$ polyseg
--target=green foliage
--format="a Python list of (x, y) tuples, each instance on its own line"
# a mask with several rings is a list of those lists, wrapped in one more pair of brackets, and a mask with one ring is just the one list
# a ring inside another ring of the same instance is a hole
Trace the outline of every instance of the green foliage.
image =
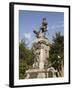
[(24, 79), (26, 75), (25, 71), (26, 73), (26, 70), (31, 68), (33, 63), (33, 56), (32, 51), (28, 48), (26, 46), (25, 42), (23, 41), (22, 40), (19, 44), (19, 79)]
[(62, 67), (64, 64), (64, 35), (63, 37), (60, 33), (56, 33), (55, 36), (54, 38), (53, 36), (53, 41), (50, 51), (50, 58), (49, 59), (53, 67), (60, 72), (62, 68)]

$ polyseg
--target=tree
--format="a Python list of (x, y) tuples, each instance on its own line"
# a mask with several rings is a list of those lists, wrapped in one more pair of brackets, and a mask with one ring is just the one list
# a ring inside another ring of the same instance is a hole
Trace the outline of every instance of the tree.
[(33, 62), (33, 57), (32, 50), (31, 50), (28, 48), (27, 47), (23, 39), (19, 44), (19, 79), (24, 79), (26, 77), (26, 73), (25, 73), (28, 68), (29, 70), (32, 66)]
[(64, 36), (61, 35), (59, 31), (58, 33), (55, 34), (55, 37), (53, 37), (53, 41), (50, 51), (50, 58), (49, 59), (53, 67), (57, 70), (59, 75), (57, 75), (62, 77), (63, 76), (63, 72), (64, 62)]

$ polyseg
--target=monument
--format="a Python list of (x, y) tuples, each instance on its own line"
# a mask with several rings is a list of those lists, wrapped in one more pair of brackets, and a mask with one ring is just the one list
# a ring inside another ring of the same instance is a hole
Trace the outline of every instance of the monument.
[(34, 56), (34, 63), (32, 69), (27, 70), (26, 73), (26, 79), (32, 78), (30, 79), (35, 78), (43, 78), (56, 77), (56, 70), (52, 67), (51, 66), (49, 67), (48, 59), (49, 59), (50, 44), (48, 38), (46, 37), (47, 27), (48, 23), (46, 22), (46, 18), (43, 18), (42, 25), (41, 23), (40, 30), (38, 32), (35, 30), (33, 31), (36, 36), (36, 38), (33, 43), (32, 48), (32, 49)]

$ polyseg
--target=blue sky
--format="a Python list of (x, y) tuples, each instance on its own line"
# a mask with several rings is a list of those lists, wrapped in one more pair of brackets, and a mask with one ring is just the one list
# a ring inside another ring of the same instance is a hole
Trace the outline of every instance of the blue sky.
[(46, 35), (48, 37), (50, 44), (52, 42), (52, 38), (55, 34), (55, 32), (61, 32), (62, 35), (64, 35), (64, 13), (62, 12), (51, 12), (37, 11), (28, 11), (20, 10), (19, 13), (19, 38), (21, 41), (24, 37), (25, 38), (27, 43), (28, 43), (28, 47), (31, 47), (32, 46), (32, 42), (35, 38), (35, 34), (33, 32), (34, 29), (38, 31), (39, 31), (40, 26), (42, 22), (42, 18), (45, 17), (48, 23), (48, 31)]

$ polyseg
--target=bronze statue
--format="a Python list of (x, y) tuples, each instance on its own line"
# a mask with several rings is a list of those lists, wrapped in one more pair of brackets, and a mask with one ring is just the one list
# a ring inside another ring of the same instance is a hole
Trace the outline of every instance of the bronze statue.
[(46, 32), (47, 30), (47, 25), (46, 18), (43, 18), (42, 25), (40, 29), (42, 32)]
[(38, 32), (35, 30), (33, 31), (36, 35), (37, 38), (41, 37), (45, 37), (45, 35), (44, 35), (47, 30), (47, 25), (48, 25), (46, 21), (46, 18), (43, 18), (43, 20), (39, 31)]

